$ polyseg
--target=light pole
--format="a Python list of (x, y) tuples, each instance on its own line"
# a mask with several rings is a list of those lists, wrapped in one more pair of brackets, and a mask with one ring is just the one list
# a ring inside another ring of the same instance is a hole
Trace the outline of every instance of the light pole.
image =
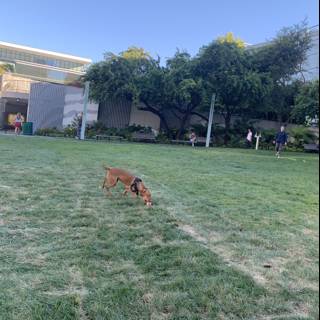
[(87, 115), (87, 108), (89, 93), (90, 82), (88, 81), (86, 81), (85, 84), (84, 96), (83, 109), (82, 121), (81, 128), (80, 139), (83, 140), (85, 139), (86, 121)]
[(215, 100), (215, 92), (212, 96), (209, 117), (207, 132), (206, 143), (206, 147), (208, 148), (210, 144), (211, 132), (212, 125), (213, 119), (214, 110)]

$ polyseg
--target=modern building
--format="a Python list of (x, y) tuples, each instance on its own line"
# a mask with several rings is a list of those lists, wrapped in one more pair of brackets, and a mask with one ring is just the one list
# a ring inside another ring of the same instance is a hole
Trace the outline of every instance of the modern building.
[[(4, 42), (0, 42), (0, 64), (10, 64), (14, 72), (8, 72), (0, 75), (0, 128), (6, 125), (11, 124), (15, 114), (20, 111), (26, 119), (29, 113), (34, 114), (28, 105), (31, 92), (32, 85), (40, 83), (60, 85), (60, 89), (65, 86), (73, 84), (84, 74), (86, 69), (92, 62), (90, 59), (83, 58), (71, 55), (28, 47)], [(44, 103), (42, 107), (42, 112), (48, 111), (48, 106)], [(77, 87), (78, 96), (82, 94), (82, 90)], [(76, 100), (80, 100), (79, 96)]]
[(308, 50), (307, 58), (302, 68), (304, 70), (303, 73), (305, 80), (312, 80), (319, 79), (319, 25), (317, 25), (310, 28), (311, 40), (311, 47), (309, 51)]

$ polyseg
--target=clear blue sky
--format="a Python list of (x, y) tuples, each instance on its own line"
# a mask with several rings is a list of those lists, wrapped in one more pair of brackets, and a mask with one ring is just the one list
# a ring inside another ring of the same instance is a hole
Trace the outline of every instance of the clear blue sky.
[(307, 18), (310, 26), (318, 24), (319, 18), (318, 0), (139, 0), (77, 0), (73, 1), (69, 0), (9, 0), (1, 2), (0, 41), (4, 41), (91, 58), (95, 61), (102, 60), (104, 52), (109, 51), (117, 53), (132, 45), (143, 47), (153, 55), (157, 54), (164, 58), (172, 56), (177, 48), (186, 50), (192, 54), (196, 54), (199, 48), (219, 36), (231, 31), (246, 42), (254, 44), (270, 39), (275, 36), (276, 32), (283, 27), (298, 23)]

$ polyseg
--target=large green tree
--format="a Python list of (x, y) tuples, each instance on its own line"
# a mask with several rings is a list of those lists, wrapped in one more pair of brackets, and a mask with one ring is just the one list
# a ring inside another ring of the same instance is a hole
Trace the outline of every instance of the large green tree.
[(225, 135), (224, 142), (228, 143), (230, 136), (231, 122), (232, 116), (237, 115), (242, 116), (249, 111), (251, 106), (262, 100), (265, 95), (269, 93), (271, 82), (267, 73), (259, 72), (255, 70), (251, 53), (241, 46), (236, 42), (224, 41), (219, 40), (213, 42), (200, 50), (198, 57), (197, 68), (197, 73), (202, 77), (206, 92), (210, 96), (215, 92), (217, 97), (216, 107), (216, 111), (223, 116), (225, 123)]
[(163, 96), (168, 110), (176, 119), (179, 126), (177, 131), (176, 138), (180, 139), (188, 122), (192, 115), (201, 115), (199, 112), (205, 102), (205, 92), (202, 79), (195, 74), (195, 65), (194, 61), (188, 53), (177, 51), (173, 58), (167, 60), (165, 78), (165, 90)]
[(153, 58), (142, 49), (132, 47), (118, 55), (107, 53), (104, 61), (92, 65), (87, 72), (83, 80), (91, 81), (91, 98), (98, 102), (102, 102), (112, 98), (124, 98), (129, 100), (138, 105), (140, 109), (154, 113), (161, 119), (161, 123), (165, 131), (169, 132), (169, 127), (166, 118), (165, 108), (167, 107), (163, 98), (165, 87), (164, 79), (166, 70), (160, 64), (160, 60)]
[(84, 79), (91, 81), (91, 97), (95, 100), (101, 102), (111, 98), (126, 98), (138, 105), (140, 109), (151, 112), (160, 117), (163, 129), (169, 134), (170, 130), (168, 123), (168, 117), (175, 117), (178, 128), (176, 138), (180, 138), (191, 116), (197, 114), (203, 104), (204, 90), (202, 80), (199, 76), (195, 76), (194, 67), (194, 62), (188, 53), (178, 51), (173, 58), (168, 59), (165, 67), (161, 66), (159, 59), (154, 59), (141, 48), (132, 47), (118, 55), (111, 53), (105, 54), (105, 60), (90, 67)]

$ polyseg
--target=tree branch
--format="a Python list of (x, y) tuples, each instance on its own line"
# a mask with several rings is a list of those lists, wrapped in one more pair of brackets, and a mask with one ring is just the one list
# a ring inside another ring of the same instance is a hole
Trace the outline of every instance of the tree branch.
[(195, 115), (207, 121), (210, 120), (208, 118), (201, 114), (197, 112), (193, 112), (195, 111), (191, 112), (191, 115)]

